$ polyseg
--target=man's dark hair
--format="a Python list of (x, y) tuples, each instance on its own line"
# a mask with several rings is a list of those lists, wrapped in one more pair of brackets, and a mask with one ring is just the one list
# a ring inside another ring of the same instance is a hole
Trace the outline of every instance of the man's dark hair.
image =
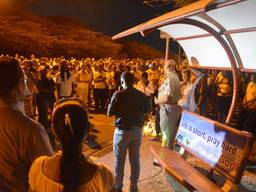
[(143, 72), (141, 75), (141, 79), (142, 78), (148, 79), (148, 73), (147, 72)]
[(135, 80), (133, 74), (127, 71), (124, 71), (121, 75), (121, 79), (123, 79), (127, 86), (132, 86), (134, 84)]
[(0, 58), (0, 97), (2, 97), (9, 96), (14, 87), (18, 85), (19, 82), (22, 77), (22, 71), (18, 60), (12, 58), (2, 57), (4, 58)]

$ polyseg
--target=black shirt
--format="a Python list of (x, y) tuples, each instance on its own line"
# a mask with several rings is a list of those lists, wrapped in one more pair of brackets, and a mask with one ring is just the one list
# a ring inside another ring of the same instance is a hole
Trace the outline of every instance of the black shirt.
[(137, 126), (142, 127), (144, 123), (145, 116), (150, 110), (150, 102), (148, 97), (143, 93), (132, 87), (115, 92), (112, 97), (108, 108), (108, 115), (115, 115), (115, 126), (124, 129), (129, 129), (130, 127)]
[(53, 80), (54, 79), (48, 78), (43, 78), (38, 81), (37, 87), (39, 91), (39, 97), (40, 97), (50, 100), (54, 99), (54, 96), (55, 84)]

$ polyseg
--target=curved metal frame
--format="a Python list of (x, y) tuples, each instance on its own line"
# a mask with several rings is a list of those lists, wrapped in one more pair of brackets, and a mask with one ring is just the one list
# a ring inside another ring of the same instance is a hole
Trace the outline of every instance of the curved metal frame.
[(227, 31), (224, 26), (223, 26), (217, 21), (211, 17), (206, 13), (203, 13), (198, 16), (205, 20), (217, 27), (222, 33), (223, 34), (224, 34), (226, 38), (228, 43), (229, 43), (231, 49), (232, 49), (237, 62), (237, 66), (239, 66), (239, 69), (243, 69), (244, 68), (243, 65), (240, 55), (236, 46), (230, 34), (224, 32), (228, 32)]
[(209, 26), (199, 21), (187, 18), (180, 21), (173, 23), (180, 24), (186, 24), (195, 26), (200, 28), (204, 30), (213, 35), (213, 36), (221, 45), (225, 51), (228, 57), (232, 68), (233, 82), (233, 94), (232, 101), (227, 118), (226, 119), (226, 124), (228, 124), (230, 123), (235, 111), (235, 107), (237, 102), (238, 96), (238, 71), (236, 61), (231, 49), (227, 43), (219, 33)]
[(157, 29), (163, 26), (165, 26), (169, 24), (186, 24), (195, 26), (200, 28), (211, 34), (221, 45), (225, 51), (229, 59), (231, 66), (232, 73), (233, 77), (233, 94), (232, 101), (227, 118), (226, 119), (226, 124), (230, 124), (231, 121), (234, 114), (236, 105), (238, 98), (238, 70), (236, 60), (230, 47), (228, 44), (219, 33), (212, 28), (206, 24), (202, 22), (196, 20), (185, 18), (185, 19), (178, 21), (174, 22), (166, 23), (156, 28), (151, 28), (153, 29), (141, 31), (141, 33), (143, 36), (147, 35)]

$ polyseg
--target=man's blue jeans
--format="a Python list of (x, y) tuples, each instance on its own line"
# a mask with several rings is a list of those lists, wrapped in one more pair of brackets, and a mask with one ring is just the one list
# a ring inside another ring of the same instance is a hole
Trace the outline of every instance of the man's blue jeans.
[(136, 190), (140, 172), (140, 147), (142, 140), (142, 131), (140, 127), (132, 127), (132, 129), (130, 130), (120, 130), (116, 127), (114, 134), (113, 148), (115, 159), (115, 188), (121, 190), (123, 186), (124, 170), (125, 163), (127, 151), (128, 151), (131, 170), (130, 180), (131, 184), (131, 188), (132, 188)]

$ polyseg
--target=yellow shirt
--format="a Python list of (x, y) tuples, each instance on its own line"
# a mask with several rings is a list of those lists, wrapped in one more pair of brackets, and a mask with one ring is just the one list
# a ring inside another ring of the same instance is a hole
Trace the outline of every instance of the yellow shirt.
[(224, 96), (231, 95), (232, 88), (231, 87), (229, 84), (220, 84), (219, 87), (218, 96)]
[(216, 77), (215, 83), (217, 84), (221, 83), (222, 79), (223, 79), (223, 75), (222, 72), (219, 72)]
[(105, 72), (101, 71), (103, 72), (94, 71), (96, 72), (93, 74), (94, 86), (94, 88), (99, 89), (105, 89), (106, 87), (106, 76)]
[(256, 100), (256, 83), (252, 82), (250, 82), (247, 86), (246, 94), (244, 98), (244, 102), (243, 100), (244, 103), (254, 100)]
[(115, 89), (117, 86), (115, 80), (115, 72), (111, 71), (112, 72), (108, 72), (106, 75), (106, 81), (108, 85), (108, 88), (111, 89)]
[(79, 88), (88, 88), (88, 86), (92, 78), (91, 74), (89, 74), (89, 73), (85, 71), (86, 72), (79, 71), (76, 77), (77, 85)]
[(216, 83), (218, 87), (217, 95), (220, 96), (230, 96), (232, 93), (232, 89), (230, 85), (229, 80), (225, 77), (223, 76), (222, 72), (219, 72), (216, 78), (215, 84)]
[(159, 70), (155, 70), (149, 69), (146, 71), (148, 74), (148, 80), (151, 81), (153, 82), (151, 83), (157, 83), (160, 77), (160, 71)]
[[(52, 180), (45, 175), (43, 171), (43, 168), (44, 160), (49, 157), (45, 156), (41, 156), (33, 163), (29, 172), (29, 181), (30, 191), (33, 192), (62, 192), (63, 188), (63, 185), (57, 182)], [(79, 192), (110, 192), (114, 184), (114, 178), (112, 173), (103, 165), (97, 165), (97, 169), (96, 172), (91, 180), (85, 184), (81, 185), (79, 188)]]

